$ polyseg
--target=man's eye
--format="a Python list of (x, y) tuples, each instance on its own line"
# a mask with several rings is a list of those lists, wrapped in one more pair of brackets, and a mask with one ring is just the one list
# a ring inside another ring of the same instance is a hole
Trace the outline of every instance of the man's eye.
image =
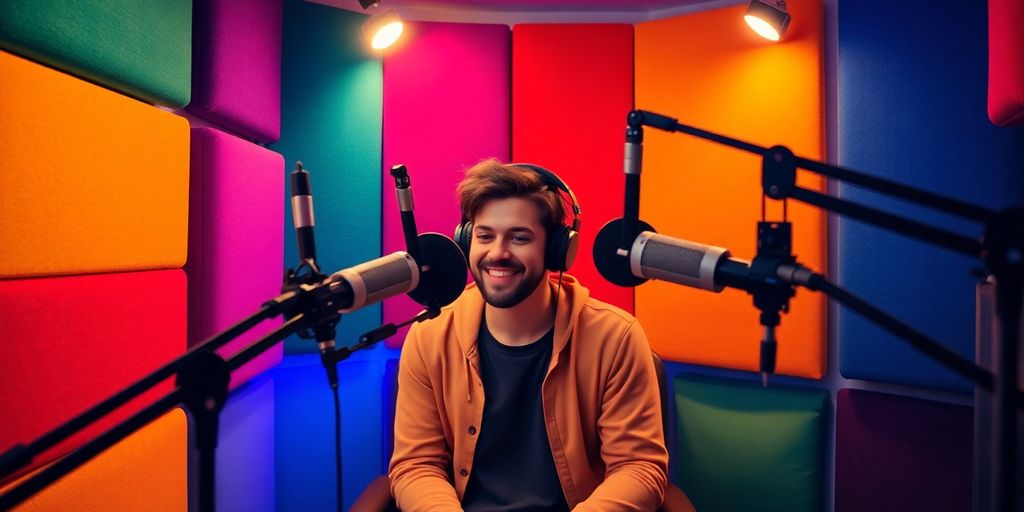
[(493, 239), (493, 235), (492, 235), (485, 233), (479, 233), (476, 235), (476, 239), (480, 241), (488, 241), (492, 239)]
[(530, 237), (517, 235), (512, 237), (512, 241), (519, 243), (527, 243), (531, 241)]

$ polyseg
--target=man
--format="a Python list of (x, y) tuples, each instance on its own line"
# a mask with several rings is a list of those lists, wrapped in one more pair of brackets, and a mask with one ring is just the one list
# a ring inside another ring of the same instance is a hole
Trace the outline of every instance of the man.
[(667, 460), (656, 377), (646, 336), (632, 315), (589, 297), (589, 292), (572, 277), (561, 273), (548, 275), (547, 269), (565, 269), (571, 261), (562, 237), (567, 237), (563, 202), (555, 175), (531, 166), (504, 165), (488, 159), (467, 170), (458, 190), (463, 216), (463, 237), (469, 236), (468, 262), (475, 282), (435, 319), (412, 327), (406, 340), (400, 362), (394, 450), (390, 471), (392, 493), (402, 511), (439, 510), (498, 510), (653, 511), (661, 505), (666, 485)]

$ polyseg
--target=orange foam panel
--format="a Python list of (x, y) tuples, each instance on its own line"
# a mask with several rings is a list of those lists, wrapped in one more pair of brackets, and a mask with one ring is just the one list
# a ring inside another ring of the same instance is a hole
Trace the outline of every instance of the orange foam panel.
[(0, 167), (0, 273), (0, 278), (105, 272), (182, 267), (186, 258), (189, 155), (189, 128), (184, 118), (5, 52), (0, 52)]
[[(793, 22), (781, 43), (771, 43), (755, 35), (743, 21), (745, 6), (735, 6), (638, 24), (636, 28), (636, 107), (678, 118), (679, 122), (764, 146), (785, 145), (801, 156), (819, 160), (824, 157), (823, 98), (823, 13), (820, 0), (794, 0), (788, 3)], [(761, 217), (761, 160), (756, 156), (690, 136), (646, 129), (640, 216), (662, 234), (729, 248), (735, 258), (752, 259), (756, 251), (756, 223)], [(761, 329), (751, 296), (731, 289), (717, 294), (652, 280), (636, 289), (636, 311), (656, 352), (668, 360), (735, 369), (757, 370)], [(817, 378), (825, 373), (827, 316), (825, 297), (801, 289), (778, 328), (778, 373)], [(790, 201), (787, 214), (794, 227), (793, 251), (804, 265), (821, 272), (826, 270), (826, 216), (816, 208)], [(824, 179), (798, 174), (799, 185), (824, 191)], [(768, 220), (780, 220), (784, 211), (780, 202), (768, 201)]]
[(618, 24), (517, 24), (513, 29), (512, 70), (512, 161), (538, 164), (557, 174), (575, 193), (582, 211), (581, 240), (577, 258), (568, 272), (578, 277), (593, 297), (633, 312), (633, 289), (616, 286), (601, 278), (593, 262), (593, 243), (600, 228), (607, 222), (623, 215), (624, 174), (622, 165), (625, 122), (633, 103), (633, 26)]
[(185, 413), (180, 409), (174, 409), (110, 448), (14, 508), (15, 512), (74, 511), (78, 512), (123, 511), (182, 512), (188, 510), (187, 425)]

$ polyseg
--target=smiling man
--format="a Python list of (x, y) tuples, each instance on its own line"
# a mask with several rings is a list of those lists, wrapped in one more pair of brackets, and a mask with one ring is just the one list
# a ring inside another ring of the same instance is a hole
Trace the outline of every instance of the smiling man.
[(400, 362), (394, 452), (390, 467), (391, 491), (402, 511), (438, 510), (497, 511), (653, 511), (661, 505), (666, 485), (667, 460), (656, 377), (648, 342), (636, 319), (620, 309), (591, 298), (587, 289), (565, 273), (575, 254), (575, 227), (564, 226), (565, 206), (561, 190), (571, 195), (567, 186), (549, 171), (525, 164), (507, 165), (488, 159), (467, 170), (458, 192), (464, 221), (455, 236), (465, 248), (474, 283), (435, 319), (412, 326), (404, 346)]

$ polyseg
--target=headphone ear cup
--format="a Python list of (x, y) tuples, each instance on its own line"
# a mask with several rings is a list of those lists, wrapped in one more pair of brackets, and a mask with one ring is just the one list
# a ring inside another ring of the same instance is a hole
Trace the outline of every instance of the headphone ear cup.
[(461, 250), (468, 263), (472, 230), (472, 223), (467, 221), (458, 225), (455, 230), (453, 239)]
[(554, 231), (547, 244), (545, 257), (546, 259), (545, 265), (548, 270), (559, 272), (566, 271), (572, 264), (578, 249), (578, 238), (575, 231), (571, 230), (568, 226), (562, 225)]

